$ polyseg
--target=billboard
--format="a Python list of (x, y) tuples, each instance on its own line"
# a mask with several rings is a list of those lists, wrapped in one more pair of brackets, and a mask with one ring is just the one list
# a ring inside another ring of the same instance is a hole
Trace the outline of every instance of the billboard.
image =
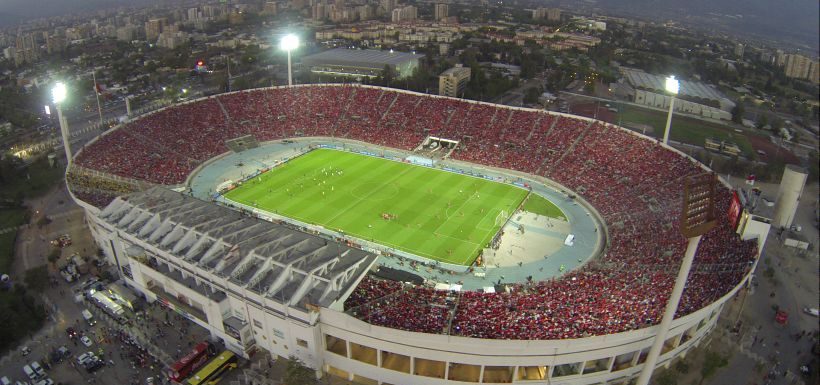
[(732, 197), (728, 212), (728, 219), (731, 226), (732, 230), (736, 231), (738, 223), (742, 213), (743, 208), (737, 191), (736, 190), (732, 192)]

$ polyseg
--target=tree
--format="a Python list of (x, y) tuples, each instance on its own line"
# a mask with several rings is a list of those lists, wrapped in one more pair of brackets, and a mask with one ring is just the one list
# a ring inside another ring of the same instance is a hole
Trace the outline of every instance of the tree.
[(742, 124), (743, 114), (744, 116), (745, 110), (745, 109), (742, 103), (738, 101), (734, 108), (732, 110), (732, 121), (739, 124)]
[(727, 365), (728, 365), (728, 359), (718, 353), (711, 351), (706, 353), (701, 371), (702, 379), (701, 377), (700, 384), (701, 384), (707, 379), (715, 374), (718, 369)]
[(530, 87), (525, 90), (523, 100), (525, 104), (534, 104), (539, 101), (538, 100), (538, 99), (542, 92), (538, 88), (534, 87)]
[(46, 265), (43, 265), (30, 269), (25, 272), (24, 280), (27, 287), (32, 290), (36, 292), (43, 292), (47, 287), (49, 278), (47, 269)]
[(286, 365), (285, 374), (283, 378), (283, 383), (290, 385), (309, 385), (315, 383), (315, 376), (313, 370), (305, 366), (297, 356), (290, 356), (287, 361)]
[(389, 87), (397, 77), (396, 71), (391, 67), (386, 64), (383, 70), (378, 79), (378, 84)]
[(764, 129), (767, 124), (768, 126), (768, 119), (766, 115), (761, 115), (758, 120), (756, 126), (759, 129)]
[(655, 383), (659, 385), (677, 385), (677, 378), (675, 374), (672, 370), (666, 370), (657, 376)]
[(55, 264), (59, 259), (61, 255), (61, 253), (59, 249), (53, 249), (49, 254), (47, 258), (48, 262), (52, 264)]
[(778, 134), (784, 123), (783, 120), (776, 116), (772, 116), (771, 121), (771, 131), (776, 134)]

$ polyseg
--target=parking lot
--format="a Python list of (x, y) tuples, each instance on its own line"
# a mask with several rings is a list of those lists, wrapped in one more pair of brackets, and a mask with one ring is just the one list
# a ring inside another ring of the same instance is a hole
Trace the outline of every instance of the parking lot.
[[(35, 213), (32, 224), (47, 215), (52, 219), (47, 226), (28, 226), (18, 233), (16, 269), (23, 270), (46, 263), (46, 255), (56, 248), (50, 241), (66, 233), (73, 239), (70, 245), (61, 249), (61, 256), (54, 265), (49, 265), (50, 285), (41, 296), (49, 314), (44, 327), (36, 333), (23, 338), (18, 348), (0, 358), (0, 377), (6, 376), (11, 382), (24, 381), (35, 384), (24, 371), (24, 366), (36, 361), (42, 368), (45, 376), (38, 376), (38, 381), (51, 378), (55, 383), (74, 384), (109, 384), (114, 385), (133, 384), (164, 383), (163, 369), (190, 351), (193, 345), (208, 338), (209, 334), (202, 328), (174, 312), (155, 304), (148, 304), (142, 299), (135, 301), (134, 310), (126, 308), (122, 315), (128, 322), (121, 323), (118, 317), (108, 314), (92, 299), (76, 295), (91, 277), (104, 276), (106, 269), (114, 277), (118, 277), (113, 266), (92, 266), (74, 282), (67, 282), (59, 270), (69, 262), (68, 256), (78, 254), (91, 259), (96, 249), (84, 220), (82, 211), (69, 200), (62, 187), (44, 197), (30, 203)], [(92, 351), (102, 365), (90, 370), (77, 361), (78, 356)], [(238, 377), (240, 370), (234, 370), (222, 380), (229, 384)], [(91, 314), (95, 324), (90, 324), (82, 314), (85, 309)], [(62, 346), (68, 350), (67, 354), (56, 354)], [(83, 344), (82, 337), (87, 337), (90, 347)], [(111, 282), (103, 282), (103, 288)]]

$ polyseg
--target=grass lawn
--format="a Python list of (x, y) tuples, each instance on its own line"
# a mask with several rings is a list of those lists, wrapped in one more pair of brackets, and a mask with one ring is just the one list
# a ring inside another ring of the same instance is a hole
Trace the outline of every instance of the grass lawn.
[[(713, 123), (675, 114), (672, 119), (670, 139), (676, 141), (701, 146), (705, 145), (705, 138), (715, 138), (736, 143), (746, 157), (752, 159), (756, 157), (753, 147), (744, 134), (734, 132), (732, 128)], [(630, 105), (622, 105), (619, 118), (625, 123), (629, 122), (654, 126), (654, 132), (649, 135), (662, 139), (668, 113), (655, 110), (637, 107)]]
[[(306, 222), (319, 225), (425, 257), (454, 264), (469, 265), (529, 193), (525, 190), (509, 185), (419, 166), (351, 153), (326, 149), (320, 149), (296, 158), (229, 192), (224, 196), (229, 200)], [(383, 214), (392, 218), (384, 220)]]
[(566, 218), (563, 212), (553, 203), (540, 195), (534, 194), (530, 194), (528, 198), (525, 201), (521, 210), (553, 218), (565, 219)]
[(47, 158), (42, 158), (37, 160), (23, 169), (19, 170), (8, 180), (4, 184), (0, 185), (0, 197), (5, 197), (17, 199), (36, 197), (44, 194), (58, 182), (62, 180), (64, 171), (63, 167), (49, 167)]

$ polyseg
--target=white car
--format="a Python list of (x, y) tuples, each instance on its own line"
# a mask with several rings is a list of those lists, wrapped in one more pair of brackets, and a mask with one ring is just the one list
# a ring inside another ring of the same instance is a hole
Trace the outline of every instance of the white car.
[(816, 308), (803, 308), (803, 310), (805, 313), (813, 316), (816, 317), (820, 316), (820, 310), (819, 310)]
[(36, 373), (38, 377), (45, 377), (46, 374), (44, 370), (37, 361), (33, 361), (30, 365), (31, 369)]
[(77, 363), (80, 365), (84, 365), (88, 362), (93, 361), (97, 359), (93, 352), (87, 352), (77, 357)]
[(86, 336), (84, 336), (80, 339), (82, 343), (84, 346), (89, 347), (93, 344), (92, 343), (91, 339)]

